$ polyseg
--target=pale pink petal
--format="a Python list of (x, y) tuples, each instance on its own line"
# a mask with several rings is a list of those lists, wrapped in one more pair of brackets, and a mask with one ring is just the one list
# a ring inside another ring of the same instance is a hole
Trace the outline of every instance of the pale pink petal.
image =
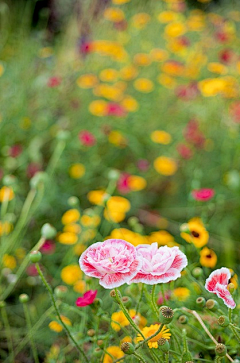
[(233, 309), (237, 306), (236, 305), (235, 301), (234, 301), (232, 296), (228, 290), (226, 286), (220, 285), (222, 284), (217, 283), (215, 291), (216, 295), (223, 300), (225, 305), (230, 308)]
[(214, 292), (215, 290), (216, 284), (219, 283), (226, 286), (228, 285), (228, 282), (231, 277), (231, 274), (228, 268), (223, 267), (220, 269), (218, 269), (212, 272), (207, 279), (205, 284), (205, 288), (210, 292)]

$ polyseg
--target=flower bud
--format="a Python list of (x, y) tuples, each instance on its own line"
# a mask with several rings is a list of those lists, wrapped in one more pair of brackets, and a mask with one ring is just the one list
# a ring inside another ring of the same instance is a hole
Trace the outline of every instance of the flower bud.
[(203, 271), (202, 268), (198, 267), (194, 268), (192, 271), (192, 275), (197, 278), (202, 276), (203, 275)]
[(225, 327), (229, 326), (230, 322), (228, 317), (226, 316), (220, 316), (218, 319), (218, 324), (223, 327)]
[(174, 314), (174, 310), (167, 306), (162, 306), (159, 310), (160, 313), (159, 318), (160, 322), (164, 324), (168, 324), (172, 321)]
[(93, 337), (95, 334), (96, 333), (94, 329), (90, 329), (87, 331), (87, 335), (90, 337)]
[(36, 263), (40, 261), (42, 257), (42, 255), (40, 251), (32, 251), (29, 255), (29, 259), (32, 263)]
[(41, 229), (41, 233), (42, 237), (46, 238), (47, 239), (51, 239), (55, 237), (57, 233), (56, 229), (51, 225), (48, 223), (47, 223), (43, 225)]
[(131, 298), (127, 296), (123, 296), (121, 299), (122, 303), (128, 308), (131, 306), (132, 300)]
[(103, 352), (101, 348), (97, 347), (98, 348), (95, 348), (93, 352), (93, 356), (99, 358), (102, 356)]
[(215, 349), (216, 355), (222, 357), (226, 355), (227, 351), (227, 349), (225, 345), (221, 343), (220, 343), (216, 345)]
[(185, 233), (189, 233), (190, 235), (190, 230), (188, 224), (189, 223), (185, 223), (180, 226), (180, 231)]
[(45, 184), (47, 180), (48, 177), (46, 173), (44, 172), (37, 172), (31, 179), (30, 181), (30, 185), (32, 189), (37, 189), (37, 187), (41, 184)]
[(79, 205), (79, 200), (76, 196), (72, 196), (68, 198), (68, 202), (67, 200), (69, 206), (73, 208), (78, 207)]
[(19, 297), (19, 301), (24, 304), (25, 302), (26, 304), (29, 300), (29, 296), (26, 294), (21, 294)]
[(104, 346), (104, 340), (100, 339), (97, 341), (97, 345), (101, 348), (105, 347)]
[(133, 216), (134, 217), (130, 217), (128, 220), (128, 222), (129, 226), (133, 227), (137, 224), (138, 224), (139, 221), (138, 218)]
[(166, 353), (168, 352), (170, 348), (168, 340), (164, 338), (160, 338), (158, 341), (158, 345), (159, 349)]
[(178, 322), (181, 324), (187, 324), (188, 320), (188, 317), (186, 315), (182, 315), (178, 318)]
[(56, 296), (56, 297), (61, 299), (62, 298), (67, 295), (65, 294), (68, 292), (68, 288), (67, 287), (63, 285), (60, 285), (58, 286), (54, 289), (54, 293)]
[(228, 289), (231, 294), (233, 294), (235, 290), (235, 287), (233, 283), (229, 283), (228, 285)]
[(5, 175), (2, 180), (3, 184), (4, 185), (10, 187), (14, 186), (15, 185), (17, 180), (15, 176), (11, 175)]
[(214, 312), (215, 311), (219, 308), (218, 302), (212, 299), (208, 299), (210, 300), (207, 300), (206, 304), (206, 308)]
[(125, 342), (121, 344), (121, 349), (125, 354), (130, 355), (134, 353), (134, 347), (131, 343), (127, 342)]
[(60, 140), (65, 141), (69, 139), (71, 135), (69, 131), (67, 130), (59, 130), (56, 136), (57, 139)]
[(110, 170), (108, 174), (108, 178), (111, 180), (116, 181), (118, 180), (120, 175), (119, 171), (113, 169), (111, 170)]
[(198, 297), (196, 300), (196, 302), (197, 306), (202, 308), (206, 305), (206, 301), (204, 297)]
[(110, 293), (110, 297), (112, 297), (115, 301), (115, 302), (119, 303), (119, 299), (121, 299), (121, 295), (119, 290), (117, 290), (118, 294), (118, 297), (116, 294), (115, 290), (111, 290)]

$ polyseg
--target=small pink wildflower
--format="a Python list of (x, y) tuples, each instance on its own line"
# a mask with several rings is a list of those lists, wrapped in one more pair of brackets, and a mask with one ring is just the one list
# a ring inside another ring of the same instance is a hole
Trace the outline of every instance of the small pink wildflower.
[(79, 307), (84, 307), (89, 305), (93, 303), (96, 297), (98, 291), (96, 290), (89, 290), (81, 297), (79, 297), (76, 301), (76, 305)]
[(53, 88), (59, 86), (61, 82), (61, 78), (59, 77), (55, 77), (57, 76), (49, 78), (47, 85), (49, 88)]
[(107, 115), (109, 116), (113, 116), (122, 117), (127, 115), (125, 114), (127, 114), (125, 109), (120, 105), (116, 103), (108, 103), (107, 108)]
[(50, 255), (54, 253), (55, 251), (56, 246), (55, 245), (53, 241), (51, 240), (46, 240), (45, 242), (40, 249), (40, 250), (43, 254), (47, 254)]
[(81, 143), (85, 146), (89, 146), (89, 147), (93, 146), (96, 142), (96, 140), (93, 134), (86, 130), (82, 130), (79, 134), (79, 139)]
[(170, 291), (172, 290), (169, 290), (167, 291), (164, 292), (164, 297), (163, 299), (163, 294), (160, 292), (158, 296), (157, 304), (160, 305), (162, 305), (164, 303), (164, 299), (166, 301), (170, 300), (172, 292)]
[(220, 298), (222, 299), (224, 303), (228, 308), (233, 309), (236, 307), (236, 304), (227, 288), (231, 275), (230, 270), (227, 268), (223, 267), (220, 269), (216, 269), (218, 270), (213, 271), (207, 279), (205, 285), (206, 290), (215, 294)]
[(202, 188), (204, 189), (197, 190), (193, 190), (192, 193), (193, 198), (197, 201), (207, 201), (213, 198), (213, 197), (215, 193), (213, 189), (207, 188)]

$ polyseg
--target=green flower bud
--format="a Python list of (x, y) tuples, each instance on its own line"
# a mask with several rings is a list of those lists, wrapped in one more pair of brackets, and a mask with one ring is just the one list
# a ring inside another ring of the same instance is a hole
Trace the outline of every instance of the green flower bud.
[(42, 257), (42, 255), (40, 251), (32, 251), (29, 255), (29, 259), (32, 263), (36, 263), (40, 261)]
[(29, 300), (29, 296), (26, 294), (21, 294), (19, 297), (19, 301), (24, 304), (25, 302), (26, 304)]
[(67, 130), (59, 130), (56, 136), (57, 139), (63, 141), (65, 141), (69, 139), (71, 135), (71, 133)]
[(133, 227), (138, 224), (139, 221), (138, 218), (133, 216), (134, 217), (130, 217), (128, 220), (128, 222), (129, 226)]
[(90, 329), (87, 331), (87, 335), (90, 337), (93, 337), (95, 334), (96, 333), (94, 329)]
[(65, 297), (68, 291), (68, 288), (67, 287), (63, 285), (61, 285), (57, 286), (54, 290), (54, 294), (56, 295), (56, 297), (61, 299), (61, 298)]
[(115, 301), (115, 302), (119, 303), (119, 299), (121, 299), (121, 294), (119, 290), (117, 290), (118, 294), (118, 297), (116, 294), (115, 290), (111, 290), (110, 293), (110, 297), (112, 297)]
[(40, 184), (45, 184), (47, 182), (48, 176), (45, 172), (37, 172), (32, 178), (30, 181), (30, 185), (32, 189), (37, 189)]
[(93, 352), (93, 356), (99, 358), (101, 357), (103, 353), (102, 348), (101, 350), (98, 346), (97, 348), (95, 348)]
[(220, 307), (219, 306), (218, 302), (212, 299), (208, 299), (210, 300), (207, 300), (206, 304), (206, 308), (214, 312), (214, 311), (218, 311), (216, 310)]
[(133, 354), (135, 350), (133, 345), (132, 344), (128, 342), (125, 342), (121, 344), (121, 349), (125, 354), (129, 355)]
[(101, 348), (105, 347), (104, 346), (104, 340), (100, 339), (97, 341), (97, 345)]
[(132, 300), (131, 298), (127, 296), (123, 296), (121, 299), (123, 304), (128, 308), (131, 306)]
[(220, 316), (218, 319), (218, 324), (223, 327), (225, 327), (229, 326), (230, 322), (228, 317), (226, 316)]
[(203, 271), (202, 268), (198, 267), (194, 268), (192, 271), (192, 275), (197, 278), (202, 276), (203, 275)]
[(235, 290), (235, 287), (233, 283), (229, 283), (228, 285), (228, 289), (231, 294), (233, 294)]
[(189, 233), (190, 235), (190, 232), (189, 227), (187, 223), (185, 223), (180, 226), (180, 231), (185, 233)]
[(119, 171), (113, 169), (111, 170), (110, 170), (108, 174), (108, 178), (111, 180), (116, 181), (118, 180), (120, 175)]
[(227, 349), (225, 345), (221, 343), (220, 343), (216, 345), (215, 349), (216, 355), (222, 357), (226, 355), (227, 351)]
[(48, 223), (47, 223), (43, 225), (41, 229), (41, 233), (42, 237), (46, 238), (47, 239), (51, 239), (55, 237), (57, 233), (56, 229), (51, 225)]
[(181, 324), (187, 324), (188, 320), (188, 317), (186, 315), (182, 315), (178, 318), (178, 322)]
[(159, 317), (159, 321), (164, 324), (168, 324), (172, 321), (174, 314), (174, 310), (167, 306), (162, 306), (159, 310), (160, 314)]
[(72, 196), (68, 198), (68, 205), (73, 208), (78, 207), (79, 205), (79, 200), (76, 196)]
[(205, 298), (201, 297), (198, 297), (196, 300), (196, 302), (197, 306), (201, 308), (205, 307), (206, 303), (206, 302)]
[(158, 341), (158, 345), (159, 349), (163, 351), (165, 353), (167, 353), (169, 351), (170, 347), (168, 340), (164, 338), (160, 338)]
[(15, 176), (11, 175), (7, 175), (3, 177), (3, 181), (2, 179), (4, 185), (10, 187), (15, 185), (17, 180)]

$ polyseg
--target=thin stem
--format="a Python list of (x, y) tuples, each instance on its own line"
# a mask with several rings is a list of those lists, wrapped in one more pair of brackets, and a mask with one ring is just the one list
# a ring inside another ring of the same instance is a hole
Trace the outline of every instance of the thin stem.
[(139, 308), (140, 304), (143, 294), (143, 290), (144, 286), (142, 282), (141, 287), (140, 295), (136, 308), (136, 315), (137, 315)]
[(166, 353), (164, 359), (165, 357), (165, 363), (169, 363), (169, 352)]
[(64, 149), (66, 145), (66, 141), (64, 140), (59, 140), (54, 150), (51, 158), (48, 164), (46, 171), (50, 176), (53, 175), (54, 171), (59, 160)]
[(6, 331), (7, 338), (7, 342), (10, 358), (12, 363), (14, 363), (15, 362), (14, 351), (12, 338), (11, 334), (11, 330), (8, 318), (7, 313), (5, 306), (6, 305), (3, 305), (1, 308), (1, 312), (3, 321)]
[(40, 277), (41, 278), (43, 283), (48, 291), (53, 305), (58, 318), (66, 332), (66, 333), (72, 341), (75, 346), (79, 352), (81, 354), (82, 354), (85, 360), (85, 361), (89, 363), (89, 361), (85, 353), (78, 344), (75, 340), (65, 323), (63, 321), (60, 315), (60, 313), (55, 300), (53, 293), (51, 288), (47, 282), (42, 272), (38, 263), (35, 264), (35, 265)]
[(155, 293), (156, 285), (153, 285), (152, 292), (151, 296), (152, 302), (153, 307), (156, 314), (159, 315), (159, 313), (155, 300)]
[(159, 318), (159, 313), (156, 313), (156, 311), (152, 302), (151, 296), (147, 290), (147, 288), (144, 284), (144, 290), (146, 298), (154, 313), (156, 314), (157, 318)]
[(165, 285), (161, 284), (161, 288), (163, 303), (164, 306), (166, 303), (164, 291), (164, 286)]
[(229, 308), (228, 310), (228, 314), (230, 323), (232, 323), (232, 309)]
[[(36, 346), (35, 345), (32, 334), (30, 334), (30, 342), (35, 363), (39, 363), (38, 355)], [(31, 320), (27, 305), (24, 302), (23, 307), (25, 316), (27, 324), (28, 331), (30, 332), (32, 327), (31, 326)]]
[(228, 325), (230, 326), (230, 328), (238, 341), (239, 344), (240, 342), (240, 336), (236, 329), (235, 328), (233, 324)]
[(147, 363), (145, 359), (140, 355), (138, 353), (134, 352), (133, 354), (139, 361), (143, 363)]

